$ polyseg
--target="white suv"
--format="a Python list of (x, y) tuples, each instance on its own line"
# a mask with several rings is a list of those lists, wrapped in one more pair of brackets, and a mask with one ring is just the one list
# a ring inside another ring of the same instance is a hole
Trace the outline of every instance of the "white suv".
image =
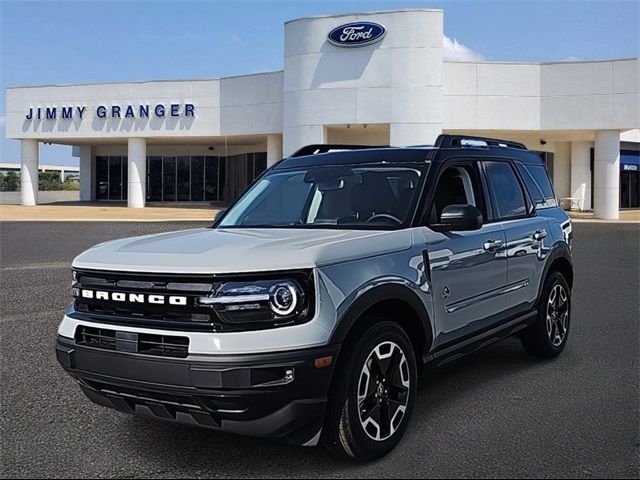
[(570, 250), (571, 222), (557, 204), (540, 156), (513, 142), (441, 135), (434, 147), (398, 148), (310, 146), (270, 168), (212, 227), (111, 241), (84, 252), (73, 261), (73, 301), (59, 328), (57, 358), (93, 402), (126, 412), (244, 434), (276, 438), (303, 445), (325, 444), (337, 453), (365, 461), (381, 457), (396, 445), (406, 428), (416, 397), (416, 375), (511, 335), (519, 335), (527, 352), (540, 357), (556, 357), (567, 343), (573, 275)]

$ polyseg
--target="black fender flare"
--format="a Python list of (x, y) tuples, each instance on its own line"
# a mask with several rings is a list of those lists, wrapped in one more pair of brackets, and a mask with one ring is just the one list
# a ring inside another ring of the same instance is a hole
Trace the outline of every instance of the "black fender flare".
[(550, 269), (554, 262), (559, 259), (563, 259), (567, 260), (573, 272), (573, 266), (571, 250), (565, 242), (558, 242), (553, 246), (551, 251), (546, 260), (540, 281), (536, 303), (538, 305), (542, 294), (542, 290)]
[[(342, 343), (347, 337), (352, 328), (367, 310), (376, 304), (388, 300), (397, 300), (402, 301), (411, 307), (416, 313), (420, 321), (420, 325), (424, 335), (424, 343), (427, 351), (432, 347), (433, 333), (432, 324), (425, 306), (417, 294), (408, 287), (400, 284), (389, 283), (374, 287), (362, 294), (351, 304), (347, 310), (339, 319), (331, 338), (330, 343)], [(420, 352), (421, 355), (427, 352)]]

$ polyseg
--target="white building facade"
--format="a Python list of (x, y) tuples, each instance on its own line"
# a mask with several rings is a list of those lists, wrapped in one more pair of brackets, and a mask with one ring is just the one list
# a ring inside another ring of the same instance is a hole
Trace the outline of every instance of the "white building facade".
[[(37, 204), (38, 143), (43, 142), (72, 145), (80, 158), (81, 198), (85, 200), (127, 200), (129, 207), (143, 207), (148, 202), (209, 201), (227, 203), (237, 196), (263, 169), (305, 145), (323, 143), (407, 146), (433, 143), (440, 132), (515, 139), (546, 156), (558, 197), (572, 199), (578, 209), (593, 209), (597, 218), (616, 219), (620, 207), (639, 207), (640, 197), (640, 133), (640, 58), (604, 61), (544, 63), (449, 62), (443, 60), (443, 12), (432, 8), (301, 18), (285, 23), (284, 71), (208, 80), (160, 81), (8, 88), (6, 92), (6, 133), (22, 142), (22, 204)], [(328, 35), (337, 30), (335, 43)]]

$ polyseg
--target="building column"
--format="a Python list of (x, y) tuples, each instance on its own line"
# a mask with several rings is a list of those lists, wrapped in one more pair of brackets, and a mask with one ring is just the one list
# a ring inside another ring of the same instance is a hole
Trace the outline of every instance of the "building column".
[(36, 205), (38, 202), (38, 182), (39, 160), (39, 143), (37, 139), (21, 139), (21, 205)]
[(555, 142), (554, 149), (553, 172), (553, 179), (554, 189), (558, 199), (566, 198), (571, 196), (571, 144), (568, 142)]
[(146, 139), (142, 138), (128, 138), (128, 208), (141, 208), (145, 207), (146, 195)]
[(283, 150), (283, 144), (282, 135), (276, 134), (271, 134), (267, 136), (267, 169), (283, 158), (282, 156)]
[(581, 207), (584, 211), (591, 209), (591, 182), (590, 155), (591, 142), (578, 141), (580, 142), (571, 142), (571, 197), (576, 198), (580, 198), (584, 200)]
[(434, 145), (437, 138), (442, 132), (442, 123), (390, 123), (390, 145), (402, 147), (416, 145)]
[(92, 155), (92, 146), (79, 146), (79, 166), (80, 188), (80, 201), (91, 201), (95, 200), (95, 180), (94, 165)]
[(620, 164), (620, 132), (616, 130), (595, 131), (594, 168), (594, 217), (600, 219), (604, 219), (615, 220), (619, 218), (619, 206)]
[(324, 144), (326, 141), (326, 135), (324, 125), (307, 125), (303, 126), (284, 127), (283, 135), (283, 154), (286, 158), (299, 149), (305, 146), (315, 144)]

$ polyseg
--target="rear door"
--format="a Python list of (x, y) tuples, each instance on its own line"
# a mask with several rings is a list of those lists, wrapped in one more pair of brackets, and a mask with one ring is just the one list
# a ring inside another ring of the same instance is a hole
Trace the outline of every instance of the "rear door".
[(507, 313), (517, 314), (529, 310), (535, 302), (545, 253), (545, 240), (548, 234), (546, 220), (538, 215), (523, 182), (524, 178), (514, 162), (493, 160), (482, 162), (491, 197), (494, 220), (500, 223), (506, 238), (506, 248), (504, 252), (507, 260), (507, 280), (505, 288), (505, 298)]

